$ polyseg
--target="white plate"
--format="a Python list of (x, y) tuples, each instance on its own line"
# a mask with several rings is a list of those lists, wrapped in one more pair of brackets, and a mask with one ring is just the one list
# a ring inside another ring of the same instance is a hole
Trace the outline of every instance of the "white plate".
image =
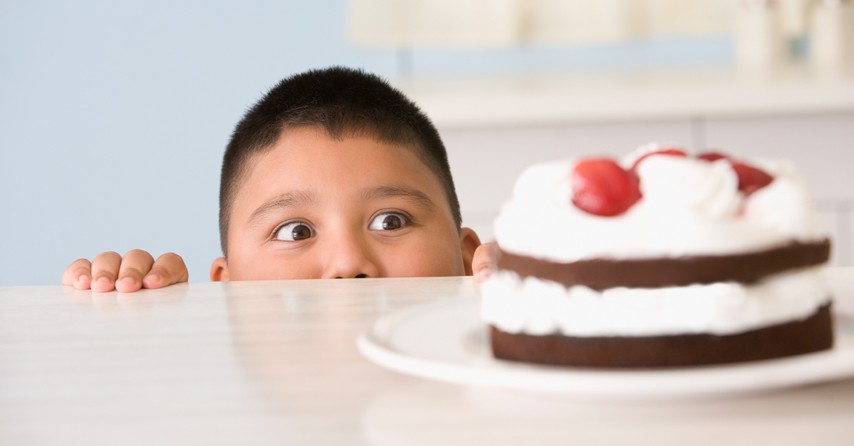
[(358, 346), (363, 355), (381, 366), (415, 376), (461, 384), (531, 391), (540, 391), (583, 399), (666, 399), (729, 395), (766, 391), (854, 377), (854, 287), (854, 280), (833, 281), (836, 340), (834, 348), (828, 351), (786, 358), (733, 365), (656, 370), (611, 370), (535, 365), (496, 360), (491, 355), (486, 328), (479, 316), (478, 297), (452, 298), (381, 318), (358, 338)]

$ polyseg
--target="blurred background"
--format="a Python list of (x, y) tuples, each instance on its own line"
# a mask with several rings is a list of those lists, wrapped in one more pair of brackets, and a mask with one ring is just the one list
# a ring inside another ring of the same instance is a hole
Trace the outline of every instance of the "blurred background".
[(168, 251), (179, 252), (187, 262), (192, 282), (207, 281), (210, 262), (219, 255), (217, 200), (221, 156), (232, 130), (244, 112), (281, 78), (312, 68), (343, 64), (377, 73), (407, 93), (433, 118), (446, 142), (463, 210), (464, 224), (475, 228), (486, 241), (491, 238), (491, 222), (525, 164), (584, 154), (623, 154), (649, 141), (676, 143), (693, 150), (713, 148), (748, 156), (781, 156), (794, 159), (806, 174), (813, 198), (836, 242), (833, 264), (854, 265), (854, 13), (848, 0), (444, 0), (210, 1), (2, 0), (0, 10), (0, 286), (57, 284), (67, 263), (108, 250), (146, 249), (156, 256)]

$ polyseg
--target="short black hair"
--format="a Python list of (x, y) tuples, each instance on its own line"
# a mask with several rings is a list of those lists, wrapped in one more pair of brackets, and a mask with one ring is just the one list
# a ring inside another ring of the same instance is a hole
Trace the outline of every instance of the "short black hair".
[(428, 117), (407, 97), (378, 76), (359, 70), (342, 67), (331, 67), (324, 69), (312, 70), (283, 79), (247, 112), (235, 128), (225, 152), (222, 165), (219, 200), (219, 218), (220, 240), (223, 254), (227, 256), (227, 241), (232, 205), (238, 189), (248, 171), (248, 162), (253, 156), (270, 150), (283, 132), (290, 128), (313, 126), (324, 129), (331, 138), (338, 139), (358, 135), (368, 135), (380, 141), (408, 147), (414, 150), (416, 154), (438, 178), (443, 187), (457, 227), (461, 227), (461, 213), (444, 145), (436, 129)]

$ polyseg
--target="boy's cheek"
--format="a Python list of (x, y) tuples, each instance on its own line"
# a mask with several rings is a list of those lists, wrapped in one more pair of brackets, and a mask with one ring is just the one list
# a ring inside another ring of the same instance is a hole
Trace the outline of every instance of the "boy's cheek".
[(465, 271), (460, 250), (456, 245), (431, 243), (426, 243), (416, 246), (407, 246), (394, 253), (388, 252), (382, 255), (384, 265), (383, 269), (388, 277), (424, 277), (443, 276), (464, 275)]
[(314, 266), (314, 262), (282, 256), (257, 255), (231, 258), (229, 262), (230, 280), (283, 280), (320, 278), (320, 273)]

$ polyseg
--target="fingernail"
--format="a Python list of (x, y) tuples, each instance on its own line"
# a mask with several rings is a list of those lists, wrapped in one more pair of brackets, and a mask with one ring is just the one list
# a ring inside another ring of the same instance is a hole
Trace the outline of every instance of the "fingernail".
[(106, 277), (102, 276), (97, 278), (96, 278), (92, 284), (92, 289), (96, 291), (110, 291), (113, 287), (110, 279)]
[(158, 284), (160, 281), (160, 276), (156, 273), (149, 273), (144, 277), (143, 281), (146, 285), (150, 286)]
[(78, 279), (76, 280), (74, 285), (79, 289), (84, 289), (89, 288), (90, 284), (90, 280), (91, 280), (89, 276), (85, 274), (82, 274), (76, 278)]
[(491, 270), (488, 268), (483, 268), (474, 273), (474, 281), (476, 285), (478, 285), (482, 284), (485, 280), (489, 278), (491, 274)]

